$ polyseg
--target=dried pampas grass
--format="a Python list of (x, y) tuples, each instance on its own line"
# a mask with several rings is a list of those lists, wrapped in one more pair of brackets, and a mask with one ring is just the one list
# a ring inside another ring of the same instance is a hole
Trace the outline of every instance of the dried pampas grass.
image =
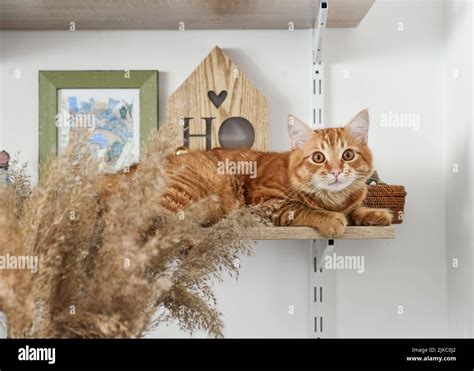
[(8, 269), (0, 270), (0, 310), (7, 315), (10, 337), (96, 338), (141, 337), (151, 327), (165, 321), (178, 320), (182, 329), (191, 332), (203, 328), (212, 336), (221, 338), (223, 325), (212, 288), (213, 279), (222, 279), (223, 272), (237, 274), (235, 260), (238, 255), (250, 253), (248, 241), (242, 241), (240, 234), (242, 228), (259, 225), (260, 221), (250, 210), (237, 208), (228, 216), (212, 226), (203, 227), (201, 223), (207, 208), (216, 207), (217, 200), (212, 197), (193, 206), (178, 216), (160, 208), (159, 200), (166, 186), (166, 178), (163, 168), (164, 160), (177, 146), (178, 130), (168, 124), (152, 136), (137, 171), (132, 176), (121, 179), (120, 192), (99, 203), (100, 195), (107, 191), (97, 171), (97, 163), (91, 158), (85, 142), (72, 143), (63, 154), (49, 163), (38, 186), (30, 191), (24, 167), (12, 166), (12, 187), (2, 190), (0, 196), (0, 256), (31, 256), (39, 258), (40, 268), (36, 274), (28, 270)]

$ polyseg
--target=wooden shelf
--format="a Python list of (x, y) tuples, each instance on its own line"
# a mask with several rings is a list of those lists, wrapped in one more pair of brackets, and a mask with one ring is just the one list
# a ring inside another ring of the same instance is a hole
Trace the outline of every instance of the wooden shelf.
[[(244, 234), (245, 237), (252, 240), (305, 240), (322, 239), (327, 240), (327, 238), (320, 235), (317, 230), (309, 227), (264, 227), (260, 228), (249, 228)], [(395, 231), (394, 226), (378, 227), (356, 226), (349, 226), (344, 234), (336, 239), (395, 239)]]
[[(70, 22), (74, 20), (76, 30), (118, 29), (122, 30), (135, 29), (159, 29), (178, 30), (179, 22), (184, 22), (186, 30), (200, 29), (288, 29), (289, 22), (293, 22), (296, 29), (312, 28), (315, 22), (320, 0), (152, 0), (25, 0), (1, 0), (0, 5), (0, 30), (68, 30)], [(327, 27), (357, 27), (376, 0), (329, 0)]]

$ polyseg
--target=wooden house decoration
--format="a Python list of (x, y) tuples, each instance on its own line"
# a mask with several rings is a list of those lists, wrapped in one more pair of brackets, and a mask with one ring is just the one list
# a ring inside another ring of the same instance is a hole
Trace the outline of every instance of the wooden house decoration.
[(207, 150), (218, 147), (225, 148), (250, 148), (263, 151), (267, 150), (268, 132), (268, 101), (217, 45), (211, 52), (172, 95), (168, 98), (166, 118), (169, 122), (181, 125), (183, 129), (183, 146), (193, 150)]

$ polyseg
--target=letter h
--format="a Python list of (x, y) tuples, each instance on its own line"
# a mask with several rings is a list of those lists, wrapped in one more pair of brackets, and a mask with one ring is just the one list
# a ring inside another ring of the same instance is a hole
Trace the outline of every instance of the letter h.
[(190, 117), (185, 117), (184, 119), (183, 117), (184, 123), (184, 146), (188, 148), (189, 148), (189, 141), (190, 137), (205, 137), (206, 139), (206, 150), (210, 150), (212, 145), (211, 142), (211, 136), (212, 120), (216, 117), (204, 117), (206, 128), (205, 130), (205, 134), (190, 134), (190, 130), (189, 127), (190, 121), (194, 118)]

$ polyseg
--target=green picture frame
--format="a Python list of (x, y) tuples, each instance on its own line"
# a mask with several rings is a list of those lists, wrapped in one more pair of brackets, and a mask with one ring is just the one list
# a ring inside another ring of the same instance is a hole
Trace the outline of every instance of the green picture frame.
[(50, 160), (52, 156), (56, 156), (58, 148), (58, 129), (56, 123), (56, 116), (58, 112), (58, 89), (65, 89), (139, 89), (140, 125), (140, 150), (142, 151), (153, 129), (158, 128), (158, 70), (102, 71), (39, 71), (39, 169)]

